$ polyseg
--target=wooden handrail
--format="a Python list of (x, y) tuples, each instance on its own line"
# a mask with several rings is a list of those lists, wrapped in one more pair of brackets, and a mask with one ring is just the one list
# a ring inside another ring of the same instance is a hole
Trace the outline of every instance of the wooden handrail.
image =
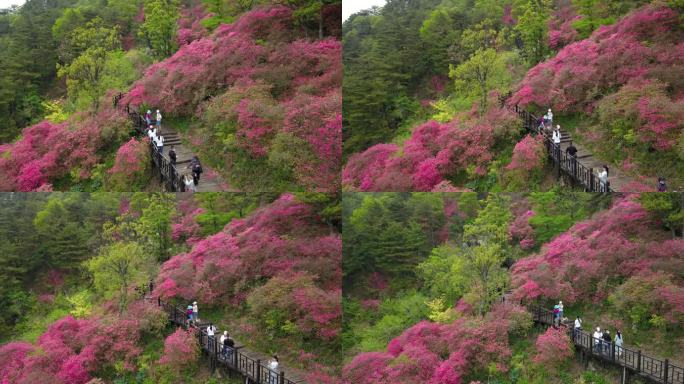
[(209, 324), (196, 324), (188, 321), (186, 313), (182, 309), (159, 298), (155, 300), (148, 296), (149, 290), (145, 287), (137, 287), (136, 291), (145, 299), (153, 301), (168, 314), (170, 322), (186, 329), (190, 329), (196, 332), (198, 341), (201, 349), (207, 356), (213, 370), (222, 367), (239, 373), (254, 384), (307, 384), (303, 380), (287, 378), (285, 372), (281, 370), (273, 370), (260, 360), (249, 356), (244, 346), (227, 347), (227, 353), (223, 354), (218, 345), (219, 341), (216, 335), (210, 339), (204, 326)]
[[(178, 170), (175, 165), (170, 163), (170, 161), (161, 154), (154, 142), (150, 141), (150, 156), (153, 167), (157, 170), (160, 180), (164, 186), (166, 191), (171, 192), (186, 192), (185, 184), (180, 172)], [(146, 135), (147, 124), (144, 117), (138, 111), (131, 111), (130, 107), (126, 105), (125, 110), (137, 133), (143, 136)], [(123, 93), (120, 93), (114, 97), (114, 106), (118, 107), (121, 99), (124, 97)]]

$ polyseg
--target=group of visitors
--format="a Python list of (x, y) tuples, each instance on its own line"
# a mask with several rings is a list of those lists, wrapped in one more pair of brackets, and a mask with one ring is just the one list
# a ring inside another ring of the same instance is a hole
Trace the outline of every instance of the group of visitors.
[[(156, 110), (155, 120), (157, 128), (161, 126), (162, 114), (161, 116), (160, 110)], [(152, 125), (152, 114), (151, 110), (147, 110), (146, 114), (145, 115), (145, 120), (148, 126)]]
[[(600, 327), (597, 327), (592, 336), (592, 340), (593, 350), (598, 354), (610, 355), (612, 352), (612, 342), (615, 346), (615, 353), (618, 358), (623, 354), (623, 336), (619, 330), (617, 330), (614, 339), (611, 335), (610, 331), (606, 330), (602, 332)], [(577, 316), (574, 322), (573, 332), (572, 333), (573, 341), (577, 341), (577, 338), (582, 328), (583, 321), (580, 316)], [(562, 311), (562, 302), (559, 303)]]
[(157, 149), (160, 154), (163, 154), (164, 137), (161, 134), (161, 130), (156, 127), (152, 126), (154, 125), (149, 125), (147, 132), (147, 136), (149, 137), (151, 142), (154, 143)]
[[(232, 364), (233, 360), (233, 354), (235, 350), (235, 341), (230, 336), (225, 329), (218, 340), (219, 358)], [(273, 354), (267, 365), (268, 370), (267, 375), (268, 384), (278, 384), (278, 372), (279, 362), (277, 354)], [(207, 339), (207, 346), (209, 350), (214, 350), (214, 344), (216, 341), (216, 336), (217, 329), (213, 323), (209, 323), (206, 329)], [(187, 308), (192, 308), (195, 321), (197, 321), (196, 313), (197, 303), (195, 302)]]
[(196, 301), (191, 304), (188, 305), (186, 312), (188, 324), (189, 325), (192, 323), (197, 323), (199, 319), (198, 314), (198, 306)]
[(597, 327), (592, 336), (595, 353), (601, 354), (605, 354), (610, 355), (612, 352), (612, 342), (615, 346), (615, 354), (618, 358), (622, 355), (623, 337), (620, 331), (618, 329), (614, 338), (611, 335), (609, 330), (601, 331), (600, 327)]

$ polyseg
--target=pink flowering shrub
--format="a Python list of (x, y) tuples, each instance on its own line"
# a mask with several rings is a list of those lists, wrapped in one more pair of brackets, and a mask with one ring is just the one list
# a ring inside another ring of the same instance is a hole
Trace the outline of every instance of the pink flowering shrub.
[[(148, 68), (143, 79), (137, 82), (121, 103), (133, 105), (154, 105), (172, 115), (197, 116), (202, 123), (193, 135), (203, 138), (198, 143), (202, 154), (230, 175), (232, 183), (244, 189), (281, 189), (291, 183), (306, 189), (338, 190), (341, 153), (341, 84), (342, 76), (341, 43), (334, 39), (313, 41), (300, 39), (291, 10), (283, 5), (252, 9), (233, 23), (220, 25), (210, 36), (200, 37), (183, 17), (180, 21), (183, 25), (179, 32), (181, 47), (173, 56)], [(272, 180), (271, 184), (263, 185), (264, 180)], [(197, 19), (199, 14), (189, 18)]]
[(107, 188), (114, 191), (133, 190), (141, 189), (148, 182), (147, 177), (149, 169), (149, 140), (146, 138), (139, 141), (132, 137), (128, 142), (123, 145), (118, 149), (113, 167), (108, 171), (109, 175)]
[(173, 371), (180, 372), (194, 365), (200, 357), (200, 349), (196, 338), (192, 331), (177, 328), (177, 330), (166, 338), (164, 342), (164, 350), (162, 355), (158, 362), (162, 365), (168, 366)]
[[(596, 302), (606, 299), (611, 290), (619, 287), (617, 282), (635, 276), (649, 276), (655, 272), (667, 274), (675, 273), (675, 266), (684, 249), (684, 239), (669, 240), (660, 228), (658, 223), (637, 201), (630, 197), (617, 200), (610, 209), (597, 214), (590, 219), (580, 222), (545, 245), (539, 253), (519, 260), (512, 268), (512, 283), (514, 298), (519, 299), (561, 299), (565, 302), (573, 303), (579, 300)], [(666, 292), (677, 292), (672, 286)], [(676, 301), (669, 304), (676, 306)]]
[(549, 327), (546, 332), (537, 337), (535, 344), (536, 354), (533, 358), (534, 362), (545, 367), (557, 367), (573, 356), (573, 346), (565, 328), (557, 328)]
[(506, 109), (493, 108), (481, 119), (472, 118), (463, 122), (455, 120), (447, 124), (430, 121), (416, 128), (409, 139), (405, 142), (401, 151), (395, 145), (381, 144), (370, 148), (362, 153), (352, 155), (343, 171), (342, 180), (345, 189), (364, 191), (404, 191), (409, 190), (430, 191), (436, 188), (448, 189), (452, 188), (444, 178), (461, 175), (472, 177), (484, 176), (493, 157), (492, 150), (498, 141), (510, 140), (520, 127), (516, 117)]
[(616, 24), (602, 27), (595, 31), (590, 38), (567, 45), (555, 57), (540, 64), (530, 70), (509, 102), (525, 106), (532, 104), (542, 107), (552, 106), (559, 111), (590, 111), (605, 92), (620, 86), (635, 78), (656, 78), (673, 85), (681, 92), (681, 80), (684, 76), (684, 68), (681, 64), (684, 53), (684, 46), (681, 42), (684, 34), (680, 27), (678, 13), (669, 8), (658, 5), (647, 5), (630, 13)]
[[(284, 194), (276, 201), (253, 212), (245, 218), (233, 220), (220, 232), (195, 243), (190, 251), (176, 255), (164, 263), (158, 276), (154, 295), (166, 298), (196, 299), (207, 306), (235, 305), (244, 307), (248, 315), (244, 320), (253, 325), (254, 333), (270, 329), (269, 335), (284, 338), (296, 334), (307, 340), (333, 342), (337, 339), (341, 320), (341, 239), (339, 234), (333, 233), (317, 214), (313, 207), (298, 201), (292, 195)], [(285, 332), (283, 324), (291, 324)], [(276, 327), (272, 322), (274, 318), (278, 319)]]
[(53, 181), (66, 177), (71, 177), (77, 181), (89, 178), (94, 167), (101, 159), (100, 150), (122, 141), (123, 137), (127, 136), (131, 126), (125, 115), (111, 107), (112, 94), (108, 94), (103, 98), (107, 100), (96, 113), (91, 115), (83, 114), (74, 115), (70, 120), (57, 124), (45, 121), (24, 129), (20, 138), (15, 143), (0, 145), (0, 191), (23, 191), (50, 190)]
[(536, 243), (534, 236), (534, 229), (530, 223), (530, 219), (536, 214), (530, 208), (526, 199), (518, 203), (513, 206), (514, 220), (509, 225), (508, 229), (509, 239), (518, 243), (523, 250), (527, 250), (533, 248)]
[(200, 225), (197, 221), (197, 217), (205, 211), (201, 208), (200, 208), (195, 199), (186, 199), (177, 203), (177, 213), (171, 226), (172, 230), (172, 239), (178, 243), (185, 243), (191, 246), (201, 240), (201, 235), (202, 229)]
[(496, 367), (499, 372), (507, 372), (507, 362), (511, 354), (508, 344), (509, 328), (517, 333), (520, 327), (529, 328), (531, 324), (531, 316), (520, 307), (510, 304), (502, 304), (494, 307), (493, 312), (483, 319), (474, 317), (462, 317), (449, 324), (434, 323), (423, 321), (406, 330), (388, 344), (386, 352), (372, 352), (359, 354), (343, 368), (343, 376), (344, 382), (359, 383), (423, 383), (440, 384), (444, 383), (459, 384), (464, 383), (463, 378), (475, 372), (480, 372), (490, 366)]
[(569, 4), (568, 4), (559, 8), (548, 22), (549, 38), (549, 47), (553, 49), (560, 49), (567, 45), (576, 41), (579, 39), (579, 34), (573, 26), (573, 23), (584, 18), (580, 15), (577, 15), (573, 7)]
[(538, 184), (540, 179), (543, 175), (543, 170), (546, 158), (546, 149), (542, 135), (533, 136), (528, 134), (522, 140), (518, 142), (514, 148), (511, 161), (505, 168), (507, 180), (510, 188), (513, 190), (518, 190), (527, 188), (531, 185)]
[(23, 343), (10, 343), (0, 347), (0, 382), (9, 384), (34, 382), (64, 384), (85, 384), (97, 373), (117, 366), (131, 372), (137, 368), (135, 361), (142, 351), (138, 345), (142, 333), (153, 329), (162, 330), (158, 327), (149, 327), (150, 320), (162, 318), (155, 323), (166, 323), (165, 314), (158, 308), (146, 303), (136, 303), (131, 312), (121, 317), (117, 315), (107, 315), (85, 319), (78, 319), (68, 316), (55, 322), (40, 336), (35, 344)]

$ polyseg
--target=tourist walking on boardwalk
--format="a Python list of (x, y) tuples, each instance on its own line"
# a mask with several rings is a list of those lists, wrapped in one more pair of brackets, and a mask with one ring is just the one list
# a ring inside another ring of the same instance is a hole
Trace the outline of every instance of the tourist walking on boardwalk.
[(274, 354), (269, 362), (268, 367), (270, 371), (269, 372), (269, 384), (277, 384), (278, 376), (278, 371), (279, 361), (277, 355)]
[(192, 322), (193, 318), (193, 309), (192, 305), (188, 305), (186, 312), (187, 315), (188, 325)]
[(146, 114), (145, 115), (145, 120), (147, 124), (147, 125), (151, 125), (151, 119), (152, 117), (151, 110), (147, 110)]
[(554, 328), (557, 328), (560, 322), (560, 309), (558, 304), (555, 304), (553, 308), (553, 322)]
[(193, 179), (189, 174), (185, 174), (183, 177), (183, 181), (185, 185), (185, 191), (188, 192), (196, 192), (196, 188)]
[(170, 163), (175, 166), (176, 165), (177, 157), (174, 146), (172, 146), (169, 151), (168, 156), (169, 154)]
[(617, 329), (616, 334), (614, 341), (616, 347), (616, 351), (618, 356), (618, 358), (622, 355), (623, 337), (620, 331), (618, 330)]
[(597, 327), (595, 332), (593, 334), (594, 347), (595, 347), (597, 353), (600, 353), (602, 346), (602, 337), (603, 335), (600, 330), (600, 327)]
[(667, 190), (665, 179), (666, 178), (660, 177), (658, 179), (658, 186), (657, 188), (658, 192), (666, 192)]
[(609, 354), (610, 354), (612, 339), (610, 335), (610, 331), (608, 330), (607, 330), (603, 333), (602, 338), (604, 342), (604, 353)]
[(548, 130), (553, 129), (553, 114), (551, 108), (549, 108), (547, 113), (548, 114), (544, 115), (544, 127), (548, 132)]
[(160, 135), (157, 139), (156, 143), (158, 151), (159, 151), (160, 155), (163, 154), (164, 138), (164, 137)]
[(153, 137), (153, 126), (151, 125), (150, 124), (147, 130), (147, 135), (152, 141)]
[(214, 350), (215, 334), (215, 328), (212, 323), (210, 323), (206, 330), (207, 336), (207, 346), (210, 351)]
[(156, 123), (157, 127), (160, 127), (161, 125), (162, 116), (159, 109), (158, 111), (157, 109), (156, 114)]
[(198, 322), (199, 318), (198, 317), (198, 306), (196, 301), (194, 301), (192, 306), (193, 314), (193, 320), (196, 322)]
[(574, 146), (572, 140), (571, 142), (570, 140), (569, 145), (566, 149), (566, 153), (570, 163), (569, 166), (570, 170), (573, 175), (577, 175), (577, 161), (576, 156), (578, 151), (576, 147)]
[(560, 148), (561, 140), (560, 125), (557, 125), (556, 129), (553, 131), (552, 136), (552, 140), (554, 147), (555, 156), (560, 160)]
[(561, 320), (562, 322), (564, 315), (564, 311), (563, 302), (561, 301), (560, 300), (558, 304), (559, 308), (559, 317)]
[(582, 321), (580, 317), (578, 316), (577, 316), (574, 322), (573, 333), (573, 339), (574, 341), (577, 337), (577, 335), (582, 328)]
[(605, 164), (601, 170), (600, 170), (598, 174), (599, 182), (599, 192), (608, 192), (608, 168)]
[(200, 162), (197, 156), (193, 156), (192, 160), (188, 166), (189, 169), (190, 167), (192, 171), (193, 181), (195, 186), (197, 186), (199, 182), (201, 173), (203, 173), (203, 170)]

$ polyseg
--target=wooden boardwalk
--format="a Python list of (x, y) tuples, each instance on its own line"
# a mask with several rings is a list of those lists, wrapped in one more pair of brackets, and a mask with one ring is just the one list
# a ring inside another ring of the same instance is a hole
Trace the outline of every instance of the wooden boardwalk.
[[(588, 364), (590, 357), (622, 368), (620, 384), (627, 384), (632, 376), (638, 376), (654, 383), (665, 384), (684, 384), (684, 368), (671, 363), (669, 360), (646, 355), (636, 348), (625, 346), (620, 347), (611, 342), (606, 342), (593, 337), (592, 333), (582, 330), (574, 329), (574, 323), (570, 321), (566, 323), (561, 323), (560, 326), (566, 329), (576, 349), (579, 353), (584, 367)], [(527, 308), (532, 313), (534, 322), (546, 326), (553, 326), (553, 311), (539, 306), (535, 305)]]
[(219, 370), (226, 372), (230, 375), (236, 373), (246, 379), (246, 383), (253, 384), (306, 384), (305, 380), (290, 372), (285, 372), (284, 365), (280, 363), (277, 370), (273, 370), (268, 367), (268, 358), (263, 354), (249, 350), (235, 339), (235, 347), (227, 349), (227, 354), (223, 354), (219, 341), (222, 331), (217, 330), (215, 336), (211, 338), (207, 335), (206, 327), (211, 323), (197, 323), (188, 321), (186, 312), (177, 306), (149, 296), (149, 291), (138, 288), (137, 290), (145, 300), (154, 302), (166, 312), (171, 323), (186, 329), (192, 330), (196, 335), (204, 357), (209, 363), (213, 373)]
[[(193, 151), (183, 144), (180, 135), (174, 130), (162, 124), (160, 128), (161, 134), (164, 138), (163, 154), (159, 154), (158, 150), (154, 144), (150, 142), (150, 156), (153, 165), (164, 189), (169, 192), (185, 192), (185, 185), (183, 181), (183, 176), (187, 174), (191, 176), (191, 171), (188, 166), (194, 155)], [(200, 181), (197, 187), (197, 192), (233, 191), (225, 181), (213, 170), (202, 164), (203, 172), (200, 177)], [(137, 111), (132, 110), (129, 106), (125, 106), (125, 110), (132, 122), (136, 131), (141, 135), (146, 136), (146, 131), (148, 126), (143, 116)], [(168, 154), (172, 146), (177, 154), (177, 161), (175, 165), (171, 164)], [(125, 96), (121, 93), (114, 98), (114, 106), (118, 108), (120, 100)]]
[[(598, 177), (598, 173), (605, 163), (596, 158), (593, 153), (573, 140), (569, 132), (561, 128), (561, 136), (560, 151), (556, 148), (551, 139), (551, 131), (545, 131), (538, 126), (538, 117), (516, 105), (508, 107), (523, 121), (523, 126), (528, 133), (542, 135), (550, 159), (553, 164), (558, 176), (565, 175), (575, 184), (581, 186), (586, 192), (630, 192), (624, 188), (633, 181), (626, 175), (614, 167), (609, 167), (608, 187), (601, 186)], [(569, 147), (571, 140), (578, 151), (575, 160), (564, 151)], [(506, 105), (507, 96), (500, 98), (502, 105)]]

